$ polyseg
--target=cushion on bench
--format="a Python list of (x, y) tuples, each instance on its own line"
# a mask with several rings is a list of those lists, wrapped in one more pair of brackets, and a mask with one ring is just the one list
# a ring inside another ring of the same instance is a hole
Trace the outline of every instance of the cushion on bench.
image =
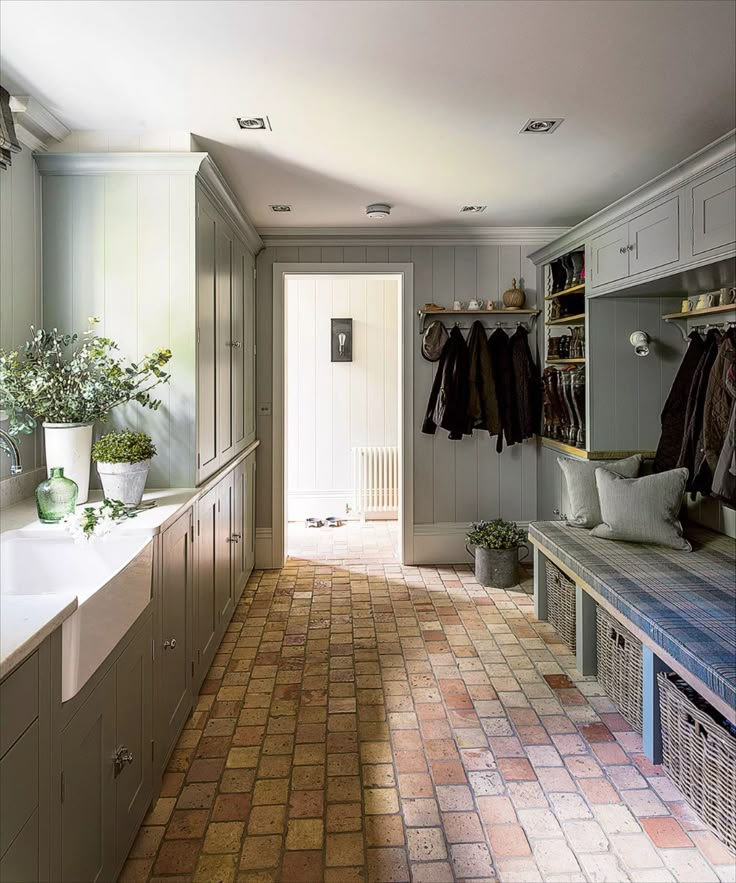
[(560, 522), (536, 522), (529, 525), (529, 538), (548, 550), (654, 642), (732, 707), (736, 707), (736, 546), (734, 540), (706, 529), (688, 527), (687, 533), (694, 550), (688, 554), (649, 544), (638, 545), (601, 539)]

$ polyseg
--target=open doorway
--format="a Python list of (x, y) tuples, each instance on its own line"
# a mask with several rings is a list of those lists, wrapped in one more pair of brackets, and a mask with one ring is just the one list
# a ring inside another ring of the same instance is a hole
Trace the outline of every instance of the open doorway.
[(401, 381), (402, 278), (395, 274), (288, 274), (284, 280), (285, 340), (285, 474), (286, 556), (327, 563), (397, 561), (401, 560), (399, 521), (401, 510)]

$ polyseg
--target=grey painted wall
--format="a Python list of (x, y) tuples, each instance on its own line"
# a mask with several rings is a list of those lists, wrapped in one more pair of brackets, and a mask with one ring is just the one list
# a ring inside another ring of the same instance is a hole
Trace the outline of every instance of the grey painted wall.
[[(0, 346), (7, 350), (17, 349), (29, 338), (31, 325), (40, 326), (42, 313), (41, 294), (41, 245), (40, 178), (29, 148), (23, 147), (22, 151), (14, 155), (12, 167), (0, 172)], [(30, 474), (43, 463), (40, 443), (35, 436), (19, 436), (25, 475), (14, 478), (9, 477), (9, 457), (0, 452), (0, 501), (11, 502), (31, 491), (37, 482), (37, 477)]]
[[(421, 358), (417, 319), (411, 332), (414, 348), (414, 525), (462, 523), (498, 515), (524, 521), (536, 518), (537, 484), (537, 448), (534, 440), (511, 448), (498, 455), (486, 433), (451, 443), (441, 429), (434, 437), (421, 434), (421, 424), (436, 366)], [(539, 246), (500, 245), (377, 246), (367, 245), (354, 246), (265, 247), (257, 259), (257, 400), (259, 404), (272, 402), (273, 264), (277, 262), (327, 263), (334, 262), (414, 263), (414, 304), (416, 309), (431, 301), (449, 307), (455, 299), (466, 302), (473, 298), (494, 299), (498, 307), (501, 293), (511, 286), (512, 278), (523, 279), (529, 307), (537, 304), (535, 269), (527, 255)], [(273, 438), (271, 416), (258, 416), (258, 435), (262, 443), (258, 453), (256, 526), (262, 530), (272, 527), (271, 491)]]

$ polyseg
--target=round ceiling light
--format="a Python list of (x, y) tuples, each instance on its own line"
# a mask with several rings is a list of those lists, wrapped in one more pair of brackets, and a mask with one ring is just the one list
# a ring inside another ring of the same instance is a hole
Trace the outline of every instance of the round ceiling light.
[(383, 204), (373, 204), (366, 207), (366, 213), (369, 218), (374, 219), (383, 219), (390, 216), (391, 209), (389, 205)]

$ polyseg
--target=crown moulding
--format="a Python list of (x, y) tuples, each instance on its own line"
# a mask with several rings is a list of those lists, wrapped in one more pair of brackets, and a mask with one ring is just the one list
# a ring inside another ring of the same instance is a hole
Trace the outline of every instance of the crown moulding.
[(566, 233), (569, 227), (391, 227), (383, 225), (370, 227), (306, 228), (275, 227), (259, 228), (265, 246), (332, 246), (369, 245), (373, 246), (470, 245), (544, 245)]

